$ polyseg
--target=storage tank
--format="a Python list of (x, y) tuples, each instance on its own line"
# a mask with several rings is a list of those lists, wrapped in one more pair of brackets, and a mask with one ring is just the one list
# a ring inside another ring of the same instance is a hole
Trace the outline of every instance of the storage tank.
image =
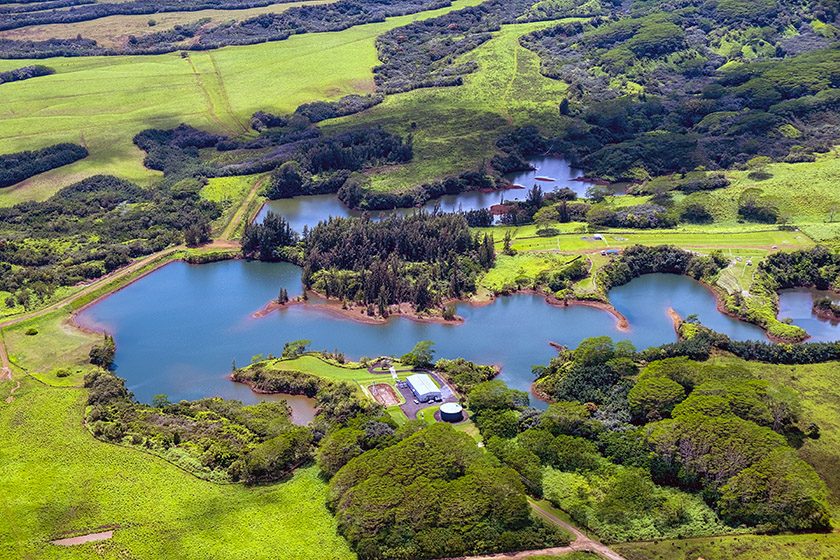
[(459, 422), (463, 420), (463, 411), (462, 406), (457, 403), (446, 403), (440, 406), (440, 416), (442, 421), (453, 423)]

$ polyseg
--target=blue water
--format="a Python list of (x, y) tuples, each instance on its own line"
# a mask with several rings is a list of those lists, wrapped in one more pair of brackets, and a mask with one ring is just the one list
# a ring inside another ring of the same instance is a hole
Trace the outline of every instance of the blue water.
[[(269, 210), (284, 217), (295, 231), (301, 232), (305, 225), (312, 227), (322, 220), (332, 217), (359, 217), (363, 212), (350, 209), (333, 194), (322, 195), (300, 196), (292, 198), (267, 201), (254, 221), (261, 222)], [(538, 169), (522, 172), (511, 173), (504, 176), (511, 182), (529, 189), (535, 184), (539, 184), (545, 192), (564, 187), (568, 187), (582, 197), (593, 183), (572, 180), (583, 176), (583, 171), (571, 167), (565, 159), (555, 156), (541, 156), (530, 159), (530, 163)], [(473, 191), (452, 195), (448, 195), (428, 201), (423, 207), (428, 210), (438, 207), (443, 212), (467, 211), (488, 208), (505, 200), (524, 200), (528, 191), (514, 189), (489, 192)], [(417, 208), (403, 208), (385, 211), (374, 211), (369, 214), (375, 218), (397, 213), (404, 215), (414, 212)], [(539, 181), (534, 179), (538, 176), (549, 176), (553, 181)]]
[[(255, 220), (260, 224), (269, 210), (284, 217), (295, 231), (301, 232), (306, 224), (313, 228), (319, 221), (334, 217), (360, 217), (364, 212), (350, 209), (334, 195), (323, 195), (301, 196), (291, 198), (267, 201)], [(478, 209), (487, 208), (502, 201), (502, 197), (511, 198), (513, 193), (525, 192), (514, 190), (502, 190), (487, 193), (479, 191), (472, 191), (454, 195), (447, 195), (430, 201), (422, 207), (427, 210), (438, 208), (444, 212), (468, 211)], [(385, 217), (395, 214), (406, 215), (417, 211), (417, 208), (400, 208), (386, 211), (372, 211), (368, 213), (374, 218)]]
[(603, 335), (633, 341), (639, 349), (677, 340), (667, 309), (672, 307), (683, 316), (697, 312), (706, 325), (737, 338), (765, 338), (761, 329), (723, 316), (716, 311), (714, 299), (705, 287), (688, 278), (674, 275), (648, 275), (610, 292), (614, 304), (631, 322), (631, 332), (619, 332), (616, 319), (608, 312), (586, 307), (557, 308), (546, 304), (541, 297), (522, 294), (500, 298), (487, 306), (458, 305), (458, 312), (466, 321), (459, 325), (421, 323), (398, 317), (378, 326), (358, 323), (306, 305), (289, 307), (261, 318), (251, 316), (276, 296), (282, 285), (292, 298), (301, 293), (300, 269), (294, 265), (239, 261), (225, 261), (201, 266), (175, 262), (134, 283), (79, 314), (79, 323), (95, 328), (103, 328), (116, 337), (116, 373), (127, 380), (127, 386), (142, 402), (149, 402), (155, 394), (165, 393), (173, 400), (218, 396), (256, 403), (265, 397), (227, 379), (233, 359), (240, 367), (248, 364), (254, 354), (281, 354), (285, 341), (311, 339), (313, 349), (340, 350), (353, 360), (362, 356), (403, 355), (422, 339), (435, 341), (436, 357), (462, 357), (480, 363), (502, 365), (501, 378), (514, 388), (527, 391), (532, 381), (531, 366), (547, 363), (556, 353), (549, 341), (575, 348), (584, 338)]
[[(506, 174), (505, 178), (515, 185), (520, 185), (528, 189), (536, 185), (541, 186), (542, 190), (546, 192), (561, 188), (568, 188), (572, 190), (580, 197), (584, 197), (587, 191), (594, 183), (577, 180), (583, 176), (583, 170), (571, 167), (565, 159), (557, 156), (541, 156), (530, 159), (529, 163), (537, 169)], [(508, 198), (520, 197), (525, 195), (512, 195)], [(537, 177), (551, 180), (538, 180)]]
[(840, 322), (833, 320), (817, 317), (813, 312), (813, 299), (825, 296), (830, 298), (836, 302), (840, 301), (840, 296), (832, 292), (802, 288), (794, 289), (781, 291), (779, 295), (779, 312), (777, 317), (781, 320), (787, 318), (793, 319), (793, 324), (805, 329), (811, 337), (808, 342), (827, 342), (840, 340)]

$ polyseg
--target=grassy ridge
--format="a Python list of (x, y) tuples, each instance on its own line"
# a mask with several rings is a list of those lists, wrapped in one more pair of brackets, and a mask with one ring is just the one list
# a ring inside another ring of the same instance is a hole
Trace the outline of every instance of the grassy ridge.
[[(40, 175), (17, 185), (0, 191), (0, 205), (9, 205), (25, 200), (43, 200), (63, 186), (96, 173), (112, 174), (146, 185), (161, 174), (142, 167), (143, 153), (132, 144), (132, 137), (142, 129), (175, 127), (182, 122), (219, 133), (242, 132), (242, 126), (257, 109), (287, 114), (306, 101), (335, 99), (350, 93), (366, 93), (373, 90), (372, 67), (378, 63), (374, 42), (376, 37), (388, 29), (479, 2), (475, 0), (458, 0), (449, 8), (389, 19), (385, 22), (355, 27), (341, 32), (297, 35), (284, 41), (192, 53), (186, 60), (177, 55), (56, 58), (37, 61), (56, 69), (56, 75), (39, 78), (33, 87), (27, 81), (4, 84), (4, 102), (0, 112), (0, 153), (9, 153), (64, 141), (82, 143), (92, 154), (81, 162)], [(0, 60), (0, 71), (21, 67), (33, 61)]]
[(381, 125), (389, 131), (405, 136), (413, 135), (415, 156), (411, 163), (372, 176), (374, 186), (384, 191), (430, 181), (445, 175), (478, 168), (495, 153), (494, 141), (512, 126), (539, 122), (547, 135), (554, 132), (563, 124), (557, 109), (558, 99), (567, 88), (566, 84), (542, 76), (539, 72), (539, 58), (519, 45), (519, 36), (551, 24), (540, 22), (524, 24), (506, 25), (487, 42), (462, 57), (462, 61), (475, 60), (481, 66), (479, 71), (466, 77), (464, 85), (458, 87), (422, 89), (387, 97), (383, 103), (359, 115), (328, 121), (324, 130), (335, 131), (363, 125)]
[[(344, 540), (336, 534), (335, 522), (324, 504), (325, 486), (314, 467), (300, 470), (288, 482), (250, 488), (239, 485), (218, 486), (198, 479), (157, 458), (136, 451), (96, 441), (80, 423), (86, 390), (45, 388), (26, 378), (14, 404), (0, 403), (0, 442), (5, 454), (0, 469), (0, 494), (4, 497), (0, 528), (0, 558), (219, 558), (240, 559), (274, 557), (282, 549), (284, 558), (342, 560), (355, 558)], [(103, 525), (120, 525), (111, 541), (62, 549), (46, 542), (66, 531), (76, 535), (90, 532)]]

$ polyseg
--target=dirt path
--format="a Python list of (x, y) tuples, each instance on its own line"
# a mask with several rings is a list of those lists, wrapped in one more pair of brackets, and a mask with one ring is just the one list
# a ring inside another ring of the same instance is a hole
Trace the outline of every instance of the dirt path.
[(195, 66), (190, 56), (187, 56), (186, 58), (196, 79), (198, 87), (199, 87), (205, 99), (207, 106), (207, 112), (212, 119), (216, 123), (232, 136), (235, 136), (237, 133), (229, 127), (224, 124), (218, 117), (215, 112), (215, 107), (209, 92), (202, 81), (202, 76)]
[(233, 242), (230, 237), (243, 217), (244, 212), (246, 212), (251, 202), (257, 195), (262, 184), (270, 176), (266, 175), (257, 181), (249, 193), (220, 236), (218, 241), (223, 242)]
[(211, 51), (207, 51), (207, 53), (209, 58), (219, 85), (219, 92), (225, 107), (225, 109), (231, 119), (241, 128), (243, 133), (247, 133), (249, 131), (249, 127), (243, 124), (236, 115), (232, 108), (221, 73)]
[(528, 503), (541, 517), (571, 532), (576, 538), (568, 546), (518, 552), (453, 558), (442, 560), (518, 560), (534, 558), (549, 555), (560, 555), (578, 551), (594, 552), (609, 560), (626, 560), (625, 558), (602, 543), (592, 540), (577, 528), (565, 522), (532, 502)]

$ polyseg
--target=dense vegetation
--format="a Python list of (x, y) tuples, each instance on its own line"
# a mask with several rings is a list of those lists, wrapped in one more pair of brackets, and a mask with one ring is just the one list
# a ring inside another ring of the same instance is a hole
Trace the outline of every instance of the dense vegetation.
[[(14, 11), (12, 15), (7, 16), (0, 12), (0, 30), (14, 29), (26, 26), (61, 23), (71, 23), (115, 15), (150, 14), (161, 12), (184, 11), (194, 11), (206, 9), (240, 9), (252, 7), (265, 6), (275, 2), (267, 0), (191, 0), (187, 2), (175, 1), (161, 1), (135, 0), (117, 3), (99, 2), (63, 2), (59, 1), (29, 2)], [(67, 10), (56, 10), (66, 6)]]
[(85, 379), (85, 386), (89, 388), (87, 422), (92, 433), (102, 440), (139, 447), (162, 457), (201, 477), (216, 481), (237, 480), (253, 482), (277, 479), (311, 459), (313, 452), (313, 435), (310, 429), (294, 426), (290, 420), (290, 411), (285, 402), (266, 402), (246, 407), (237, 401), (227, 401), (216, 398), (190, 402), (170, 403), (164, 394), (157, 396), (150, 405), (136, 403), (125, 389), (123, 380), (105, 371), (89, 374)]
[(699, 166), (727, 168), (735, 164), (745, 164), (758, 154), (788, 161), (813, 161), (813, 151), (824, 151), (836, 137), (838, 51), (832, 42), (838, 31), (832, 24), (837, 16), (836, 6), (821, 2), (681, 2), (677, 7), (660, 1), (635, 2), (629, 12), (615, 11), (604, 2), (591, 20), (566, 23), (524, 36), (521, 44), (540, 55), (543, 74), (570, 82), (569, 98), (561, 103), (560, 112), (572, 118), (563, 135), (552, 140), (553, 149), (568, 155), (602, 177), (641, 179), (662, 174), (687, 171)]
[(32, 65), (8, 71), (0, 72), (0, 84), (11, 82), (24, 80), (32, 78), (54, 74), (55, 70), (49, 67), (41, 65)]
[(628, 248), (621, 254), (620, 258), (612, 260), (598, 272), (598, 281), (605, 291), (611, 288), (625, 284), (631, 280), (644, 274), (655, 273), (671, 273), (687, 275), (699, 280), (712, 278), (730, 263), (720, 252), (716, 252), (709, 256), (699, 256), (673, 246), (664, 246), (651, 247), (635, 245)]
[(67, 143), (61, 143), (34, 151), (27, 151), (4, 155), (0, 155), (0, 188), (7, 187), (38, 174), (79, 160), (87, 156), (89, 152), (83, 146)]
[(0, 209), (0, 231), (4, 239), (0, 242), (0, 290), (11, 292), (5, 303), (10, 308), (17, 303), (27, 309), (49, 297), (57, 287), (97, 278), (128, 263), (131, 259), (158, 251), (186, 240), (193, 243), (205, 242), (209, 237), (209, 222), (221, 214), (216, 204), (198, 199), (197, 189), (187, 192), (179, 192), (177, 183), (171, 190), (164, 187), (145, 189), (126, 181), (107, 176), (95, 176), (64, 188), (44, 202), (27, 202)]
[[(509, 417), (503, 423), (479, 424), (484, 434), (511, 440), (487, 442), (504, 457), (519, 453), (510, 465), (522, 464), (521, 473), (555, 502), (569, 509), (579, 520), (618, 539), (637, 538), (635, 522), (621, 519), (629, 511), (651, 511), (639, 516), (647, 538), (697, 535), (721, 530), (721, 521), (734, 528), (743, 524), (766, 530), (821, 530), (830, 527), (826, 487), (810, 466), (800, 459), (790, 444), (800, 445), (804, 437), (819, 437), (818, 427), (802, 428), (800, 397), (789, 388), (760, 381), (744, 366), (707, 364), (680, 357), (649, 362), (637, 377), (639, 357), (631, 345), (601, 337), (584, 341), (575, 351), (564, 351), (546, 367), (535, 368), (540, 389), (558, 401), (535, 421), (534, 414), (508, 400), (500, 418)], [(669, 521), (665, 512), (677, 506), (675, 500), (681, 500), (682, 522)], [(577, 475), (548, 472), (540, 482), (540, 464)], [(666, 487), (678, 487), (697, 496), (680, 498)], [(710, 512), (703, 512), (705, 501), (721, 519), (709, 525)], [(640, 355), (653, 357), (655, 348)]]
[(477, 447), (472, 439), (445, 424), (435, 424), (390, 447), (369, 451), (349, 461), (331, 480), (329, 490), (330, 505), (336, 510), (340, 530), (357, 550), (360, 559), (403, 558), (432, 558), (497, 551), (519, 550), (565, 544), (569, 540), (561, 531), (551, 528), (530, 516), (524, 488), (515, 470), (501, 466), (494, 458)]
[[(184, 179), (203, 181), (208, 177), (244, 175), (274, 170), (264, 193), (268, 198), (275, 199), (307, 194), (336, 193), (348, 182), (362, 182), (362, 177), (353, 177), (352, 173), (366, 168), (410, 161), (413, 155), (410, 136), (407, 141), (380, 129), (361, 129), (325, 138), (309, 119), (323, 117), (325, 109), (304, 105), (299, 112), (288, 118), (256, 112), (250, 121), (253, 128), (261, 130), (259, 138), (242, 142), (202, 131), (183, 124), (170, 130), (147, 129), (134, 136), (134, 143), (148, 154), (143, 161), (146, 167), (164, 172), (165, 185)], [(357, 109), (356, 100), (343, 98), (330, 111)], [(202, 154), (201, 150), (227, 153), (228, 157), (222, 164)]]
[(825, 246), (817, 246), (807, 251), (790, 251), (773, 253), (759, 264), (759, 269), (763, 274), (761, 279), (769, 283), (774, 292), (783, 289), (799, 287), (811, 287), (822, 290), (837, 290), (840, 286), (837, 281), (840, 277), (840, 255)]
[(355, 301), (387, 315), (387, 305), (410, 301), (419, 312), (438, 305), (443, 299), (469, 294), (475, 291), (477, 276), (492, 266), (495, 258), (492, 235), (473, 236), (463, 216), (456, 214), (431, 214), (422, 211), (407, 217), (393, 216), (380, 222), (367, 219), (347, 219), (335, 218), (321, 223), (303, 237), (303, 284), (328, 296)]

